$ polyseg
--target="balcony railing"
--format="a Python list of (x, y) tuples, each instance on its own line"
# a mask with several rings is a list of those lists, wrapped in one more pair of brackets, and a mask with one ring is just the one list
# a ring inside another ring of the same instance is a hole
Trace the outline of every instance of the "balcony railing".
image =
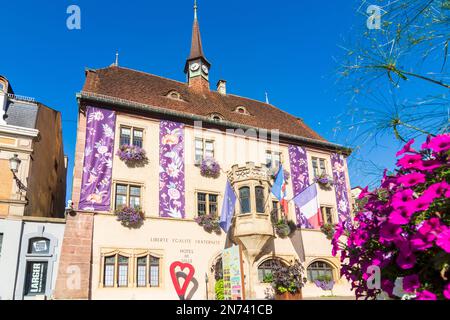
[(8, 94), (8, 97), (15, 100), (27, 102), (36, 102), (35, 98), (19, 95), (12, 94)]

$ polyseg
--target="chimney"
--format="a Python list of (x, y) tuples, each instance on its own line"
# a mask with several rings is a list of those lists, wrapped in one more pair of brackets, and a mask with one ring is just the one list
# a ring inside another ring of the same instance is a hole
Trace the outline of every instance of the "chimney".
[(221, 95), (225, 95), (227, 94), (226, 85), (227, 82), (224, 80), (219, 80), (217, 84), (217, 93), (218, 91)]

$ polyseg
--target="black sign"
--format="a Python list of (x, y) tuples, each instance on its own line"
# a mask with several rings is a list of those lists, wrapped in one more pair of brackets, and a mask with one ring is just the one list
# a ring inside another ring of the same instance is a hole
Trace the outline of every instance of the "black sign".
[(45, 294), (47, 276), (47, 272), (48, 262), (28, 262), (27, 265), (26, 276), (25, 291), (25, 295), (30, 296), (42, 295)]

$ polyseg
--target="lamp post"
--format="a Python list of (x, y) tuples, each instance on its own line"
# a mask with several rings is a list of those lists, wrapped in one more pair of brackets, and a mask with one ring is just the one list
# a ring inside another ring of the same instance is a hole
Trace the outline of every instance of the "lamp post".
[(13, 157), (9, 159), (9, 163), (10, 169), (13, 175), (13, 177), (16, 182), (17, 186), (20, 191), (27, 191), (27, 189), (26, 187), (20, 180), (17, 176), (21, 162), (17, 154), (13, 154), (15, 155)]

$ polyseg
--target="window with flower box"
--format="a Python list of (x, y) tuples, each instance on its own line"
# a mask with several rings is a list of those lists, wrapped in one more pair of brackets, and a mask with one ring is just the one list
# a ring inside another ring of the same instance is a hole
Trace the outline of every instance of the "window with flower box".
[(207, 158), (214, 158), (215, 155), (214, 150), (214, 141), (210, 139), (195, 138), (195, 163), (196, 165), (200, 165), (203, 160)]
[(200, 216), (209, 215), (217, 217), (218, 215), (218, 194), (201, 192), (197, 192), (197, 215)]
[(312, 160), (312, 164), (313, 168), (314, 176), (317, 177), (323, 174), (327, 174), (326, 165), (326, 160), (322, 158), (313, 157)]
[(278, 169), (280, 165), (281, 161), (282, 154), (279, 152), (270, 151), (266, 151), (266, 167), (270, 169)]
[(333, 211), (333, 207), (329, 206), (321, 206), (321, 211), (324, 224), (333, 224), (334, 222)]
[(141, 200), (142, 196), (142, 186), (123, 184), (117, 183), (115, 186), (115, 196), (114, 209), (119, 210), (124, 207), (128, 206), (136, 209), (141, 208), (142, 204)]
[(120, 145), (133, 145), (142, 148), (143, 146), (143, 130), (141, 129), (130, 127), (121, 127), (120, 130)]

